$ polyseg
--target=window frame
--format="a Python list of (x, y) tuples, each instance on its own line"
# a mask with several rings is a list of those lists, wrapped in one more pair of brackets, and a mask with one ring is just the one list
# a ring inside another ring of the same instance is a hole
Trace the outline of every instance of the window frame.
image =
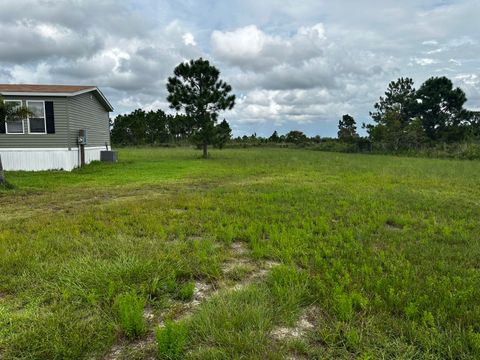
[(31, 132), (30, 119), (35, 117), (31, 117), (30, 114), (27, 118), (28, 122), (28, 134), (35, 135), (43, 135), (47, 134), (46, 114), (45, 104), (45, 100), (27, 100), (26, 103), (26, 107), (29, 108), (29, 103), (34, 102), (41, 102), (43, 105), (44, 117), (43, 115), (44, 125), (44, 132)]
[[(8, 121), (6, 117), (4, 121), (5, 123), (5, 134), (10, 135), (24, 135), (25, 133), (25, 125), (24, 120), (26, 119), (21, 119), (22, 128), (22, 132), (9, 132), (8, 129)], [(18, 99), (8, 99), (4, 100), (4, 102), (5, 103), (11, 102), (20, 103), (19, 107), (23, 106), (23, 101)]]

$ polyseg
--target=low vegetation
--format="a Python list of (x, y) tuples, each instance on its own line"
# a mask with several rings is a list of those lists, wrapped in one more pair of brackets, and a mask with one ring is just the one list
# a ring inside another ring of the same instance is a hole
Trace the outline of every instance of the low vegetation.
[(14, 188), (0, 190), (0, 359), (107, 359), (174, 358), (201, 359), (243, 358), (253, 359), (314, 358), (375, 359), (379, 358), (472, 359), (480, 358), (480, 244), (477, 237), (480, 232), (480, 162), (334, 153), (287, 149), (242, 149), (212, 150), (210, 160), (202, 160), (194, 149), (121, 149), (118, 165), (95, 163), (73, 172), (6, 173)]
[(122, 331), (127, 338), (134, 338), (143, 335), (145, 331), (145, 321), (143, 317), (145, 302), (143, 297), (131, 292), (129, 293), (119, 294), (116, 299), (114, 306), (116, 307), (118, 313), (118, 317)]
[(163, 328), (158, 328), (156, 332), (157, 354), (159, 359), (174, 360), (179, 360), (184, 358), (185, 353), (185, 349), (187, 338), (187, 329), (184, 323), (177, 324), (171, 323), (173, 321), (167, 320)]

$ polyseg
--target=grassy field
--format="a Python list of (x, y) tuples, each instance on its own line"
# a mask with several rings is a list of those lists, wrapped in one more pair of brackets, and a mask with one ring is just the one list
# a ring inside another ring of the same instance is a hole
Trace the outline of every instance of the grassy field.
[(118, 164), (94, 164), (75, 172), (6, 173), (15, 190), (0, 190), (0, 359), (142, 359), (146, 358), (195, 359), (307, 359), (326, 358), (359, 359), (480, 359), (480, 162), (355, 155), (284, 149), (255, 149), (212, 151), (211, 160), (201, 160), (197, 151), (186, 149), (123, 149)]

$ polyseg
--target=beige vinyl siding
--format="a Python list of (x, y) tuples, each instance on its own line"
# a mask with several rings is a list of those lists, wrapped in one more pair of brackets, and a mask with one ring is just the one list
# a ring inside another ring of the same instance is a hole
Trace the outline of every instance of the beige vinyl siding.
[(87, 147), (104, 146), (106, 142), (110, 146), (109, 121), (109, 113), (99, 101), (94, 93), (90, 92), (69, 98), (69, 106), (68, 110), (70, 122), (70, 130), (68, 139), (70, 147), (76, 147), (77, 143), (78, 131), (81, 129), (87, 129), (88, 142)]
[(54, 109), (55, 129), (55, 134), (28, 134), (28, 120), (24, 120), (24, 134), (0, 134), (0, 148), (64, 148), (68, 147), (67, 138), (68, 140), (68, 123), (67, 106), (68, 102), (66, 97), (47, 97), (3, 96), (3, 100), (21, 100), (23, 106), (26, 106), (26, 101), (29, 100), (52, 101)]

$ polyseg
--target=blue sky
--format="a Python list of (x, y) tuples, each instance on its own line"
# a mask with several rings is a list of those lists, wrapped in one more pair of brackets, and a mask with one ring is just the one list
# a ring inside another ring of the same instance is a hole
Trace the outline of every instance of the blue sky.
[(412, 76), (417, 87), (430, 76), (447, 76), (467, 93), (469, 109), (480, 109), (480, 27), (477, 22), (480, 15), (480, 0), (451, 1), (375, 0), (351, 1), (294, 0), (194, 1), (190, 0), (166, 1), (141, 0), (137, 1), (91, 0), (82, 1), (18, 0), (4, 3), (0, 15), (0, 82), (14, 83), (94, 84), (100, 87), (116, 108), (115, 114), (128, 112), (138, 108), (168, 110), (165, 87), (166, 80), (178, 63), (201, 56), (208, 59), (221, 70), (222, 77), (233, 86), (238, 102), (233, 111), (222, 114), (231, 124), (235, 135), (256, 133), (267, 137), (275, 130), (284, 133), (293, 129), (301, 130), (310, 135), (335, 136), (341, 114), (352, 114), (359, 124), (370, 121), (368, 113), (389, 82), (401, 76)]

